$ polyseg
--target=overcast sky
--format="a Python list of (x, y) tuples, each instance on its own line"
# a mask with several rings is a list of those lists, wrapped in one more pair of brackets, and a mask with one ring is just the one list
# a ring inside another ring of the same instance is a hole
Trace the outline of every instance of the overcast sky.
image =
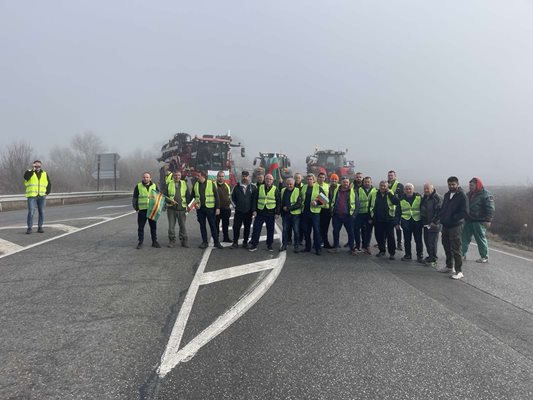
[(91, 131), (102, 138), (112, 151), (126, 153), (141, 147), (154, 148), (179, 131), (194, 134), (231, 132), (245, 140), (249, 157), (259, 151), (284, 151), (298, 166), (315, 147), (349, 150), (349, 158), (355, 160), (357, 168), (379, 180), (393, 167), (401, 182), (432, 180), (439, 184), (450, 175), (457, 175), (464, 181), (478, 175), (488, 184), (533, 182), (533, 2), (524, 0), (300, 1), (28, 1), (0, 0), (0, 133), (2, 144), (23, 138), (30, 140), (42, 155), (79, 132)]

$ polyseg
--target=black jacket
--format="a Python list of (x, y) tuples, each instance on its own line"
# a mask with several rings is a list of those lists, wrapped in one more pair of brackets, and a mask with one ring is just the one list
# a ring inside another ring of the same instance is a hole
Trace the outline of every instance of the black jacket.
[(464, 223), (465, 218), (468, 216), (468, 205), (466, 196), (463, 190), (460, 187), (452, 198), (450, 198), (451, 191), (446, 193), (443, 200), (439, 218), (442, 225), (447, 228), (451, 228), (456, 227)]
[(395, 220), (395, 215), (390, 215), (389, 201), (387, 201), (387, 197), (394, 206), (399, 204), (398, 196), (394, 195), (389, 191), (384, 196), (379, 190), (376, 194), (373, 209), (372, 215), (372, 219), (378, 222), (389, 222), (393, 223)]
[[(439, 216), (442, 203), (442, 199), (435, 189), (430, 195), (425, 195), (422, 197), (421, 208), (421, 218), (424, 225), (429, 225), (432, 223), (439, 225)], [(433, 228), (428, 228), (432, 231), (439, 231), (439, 226)]]
[(250, 183), (247, 187), (245, 192), (240, 183), (234, 187), (231, 195), (231, 199), (234, 205), (236, 211), (243, 213), (251, 213), (254, 209), (254, 201), (256, 197), (257, 191), (257, 187)]

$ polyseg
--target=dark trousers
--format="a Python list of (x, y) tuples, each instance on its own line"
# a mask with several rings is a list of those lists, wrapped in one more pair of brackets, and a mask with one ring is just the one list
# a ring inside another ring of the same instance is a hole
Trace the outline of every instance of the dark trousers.
[(266, 224), (267, 234), (267, 238), (266, 242), (268, 247), (271, 247), (273, 243), (274, 230), (275, 222), (275, 215), (265, 215), (257, 214), (254, 221), (253, 227), (252, 238), (251, 243), (253, 247), (258, 245), (261, 232), (263, 224)]
[(462, 272), (462, 243), (461, 239), (463, 227), (463, 223), (461, 225), (454, 227), (449, 228), (443, 227), (442, 232), (442, 242), (446, 256), (446, 265), (449, 269), (455, 267), (456, 272)]
[(413, 236), (415, 241), (417, 258), (422, 258), (423, 254), (422, 233), (423, 225), (422, 221), (415, 221), (414, 219), (406, 220), (402, 218), (401, 221), (401, 226), (404, 232), (404, 251), (406, 256), (412, 256), (411, 244)]
[(423, 231), (424, 242), (428, 256), (428, 262), (434, 262), (438, 260), (437, 253), (438, 243), (439, 231), (433, 231), (425, 227)]
[(368, 222), (370, 218), (369, 214), (360, 214), (362, 221), (362, 248), (366, 248), (370, 247), (370, 244), (372, 236), (374, 225)]
[(344, 225), (348, 235), (348, 245), (350, 249), (354, 249), (354, 229), (353, 227), (355, 220), (351, 215), (345, 214), (342, 217), (337, 214), (333, 214), (332, 218), (333, 232), (333, 248), (339, 248), (339, 239), (340, 231)]
[(216, 224), (215, 211), (214, 207), (213, 209), (202, 207), (196, 210), (197, 214), (197, 219), (200, 225), (200, 230), (203, 244), (208, 242), (208, 238), (206, 226), (206, 220), (209, 225), (212, 237), (215, 245), (219, 243), (219, 235), (218, 230)]
[(137, 216), (138, 214), (138, 240), (141, 244), (144, 240), (144, 230), (147, 220), (149, 224), (152, 242), (157, 242), (157, 235), (156, 228), (157, 230), (157, 225), (156, 221), (151, 220), (147, 218), (147, 209), (143, 210), (139, 210)]
[(244, 213), (236, 210), (234, 214), (233, 231), (233, 242), (237, 243), (239, 239), (241, 226), (244, 225), (243, 232), (243, 244), (248, 243), (250, 236), (250, 231), (252, 220), (252, 211)]
[(322, 242), (326, 247), (330, 247), (330, 245), (328, 237), (328, 233), (330, 225), (331, 219), (331, 211), (326, 209), (321, 209), (320, 216), (320, 233)]
[(228, 231), (229, 227), (229, 223), (231, 215), (231, 209), (229, 208), (227, 209), (220, 209), (220, 214), (216, 216), (216, 224), (217, 230), (220, 230), (220, 223), (222, 220), (222, 224), (223, 240), (225, 241), (229, 241), (229, 233)]
[(300, 215), (295, 215), (288, 213), (282, 215), (283, 228), (282, 241), (282, 245), (288, 245), (289, 233), (294, 232), (294, 245), (297, 246), (299, 245), (300, 237), (299, 238), (300, 222)]
[(386, 222), (382, 222), (374, 221), (375, 231), (375, 237), (378, 244), (379, 251), (384, 253), (387, 245), (387, 248), (390, 255), (394, 255), (396, 250), (396, 245), (394, 235), (394, 224), (392, 221)]
[(303, 213), (301, 219), (301, 223), (303, 226), (305, 242), (305, 249), (309, 252), (311, 249), (311, 231), (313, 231), (313, 246), (317, 251), (321, 249), (322, 244), (320, 230), (320, 214), (308, 211)]
[(357, 214), (354, 220), (353, 227), (355, 246), (358, 249), (364, 248), (369, 247), (370, 243), (373, 225), (368, 223), (369, 217), (369, 213), (363, 214)]

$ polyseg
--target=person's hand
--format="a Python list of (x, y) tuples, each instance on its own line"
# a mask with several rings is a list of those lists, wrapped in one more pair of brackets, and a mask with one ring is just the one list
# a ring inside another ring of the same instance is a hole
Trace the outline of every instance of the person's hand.
[(198, 210), (199, 208), (200, 210), (201, 205), (198, 203), (197, 202), (194, 206), (194, 208)]
[(316, 207), (317, 206), (317, 202), (313, 200), (314, 201), (310, 201), (312, 202), (310, 203), (312, 207)]
[(216, 216), (220, 215), (220, 209), (216, 209), (215, 211), (215, 215), (218, 215)]
[(256, 217), (257, 216), (257, 212), (255, 210), (252, 214), (253, 217)]

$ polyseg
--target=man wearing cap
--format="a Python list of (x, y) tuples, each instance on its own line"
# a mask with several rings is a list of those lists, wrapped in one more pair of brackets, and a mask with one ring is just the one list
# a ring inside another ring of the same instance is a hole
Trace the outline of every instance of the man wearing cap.
[(244, 226), (243, 233), (243, 240), (242, 247), (246, 249), (248, 248), (248, 241), (250, 237), (250, 229), (253, 217), (252, 214), (254, 210), (254, 202), (257, 196), (257, 190), (256, 186), (250, 183), (250, 172), (246, 171), (242, 171), (240, 183), (234, 187), (231, 196), (232, 202), (235, 208), (233, 227), (233, 241), (232, 248), (238, 248), (238, 244), (241, 226)]
[(27, 219), (27, 234), (32, 234), (33, 218), (36, 206), (38, 210), (38, 233), (44, 233), (43, 227), (44, 219), (44, 211), (46, 200), (46, 196), (51, 192), (51, 182), (46, 172), (41, 169), (42, 163), (40, 160), (35, 160), (33, 163), (31, 168), (24, 172), (24, 182), (26, 189), (26, 194), (28, 210)]

